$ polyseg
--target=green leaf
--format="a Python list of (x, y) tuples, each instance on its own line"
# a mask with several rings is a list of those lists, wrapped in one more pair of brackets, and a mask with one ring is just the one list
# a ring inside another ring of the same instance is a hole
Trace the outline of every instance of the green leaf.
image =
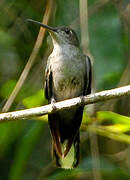
[(86, 111), (83, 112), (82, 124), (89, 124), (87, 123), (91, 122), (91, 118), (87, 115)]
[(46, 104), (47, 104), (47, 102), (45, 98), (45, 95), (43, 89), (42, 89), (38, 91), (32, 96), (28, 97), (24, 99), (23, 100), (22, 102), (25, 107), (30, 108), (40, 106)]
[(116, 124), (112, 125), (102, 126), (103, 128), (109, 131), (117, 133), (124, 133), (130, 131), (130, 125), (126, 124), (128, 125), (124, 124), (126, 125), (119, 124)]
[(119, 124), (129, 124), (130, 126), (130, 117), (124, 116), (113, 112), (107, 111), (100, 111), (95, 114), (97, 114), (97, 118), (101, 121), (109, 121), (107, 122), (111, 121), (112, 123)]
[(107, 138), (113, 139), (117, 141), (125, 143), (130, 144), (130, 136), (119, 132), (118, 133), (116, 132), (111, 131), (111, 129), (108, 129), (108, 126), (98, 126), (100, 125), (93, 127), (95, 126), (89, 126), (89, 130), (102, 136), (109, 137)]

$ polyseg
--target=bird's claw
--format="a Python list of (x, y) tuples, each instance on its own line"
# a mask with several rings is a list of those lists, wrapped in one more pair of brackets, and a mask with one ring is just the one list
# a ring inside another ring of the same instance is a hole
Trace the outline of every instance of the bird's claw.
[(80, 96), (81, 104), (84, 102), (84, 96), (82, 95)]
[(54, 98), (51, 100), (52, 109), (55, 110), (57, 109), (55, 105), (55, 101), (56, 102)]

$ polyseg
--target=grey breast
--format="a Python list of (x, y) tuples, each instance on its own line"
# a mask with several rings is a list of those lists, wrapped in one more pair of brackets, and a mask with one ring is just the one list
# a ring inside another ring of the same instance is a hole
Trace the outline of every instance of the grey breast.
[[(67, 46), (54, 51), (52, 53), (49, 58), (52, 71), (53, 75), (53, 90), (57, 101), (63, 100), (75, 97), (80, 96), (82, 93), (84, 85), (85, 64), (85, 59), (83, 55), (81, 53), (78, 48), (72, 46), (69, 47)], [(75, 48), (76, 48), (76, 50), (72, 49)]]

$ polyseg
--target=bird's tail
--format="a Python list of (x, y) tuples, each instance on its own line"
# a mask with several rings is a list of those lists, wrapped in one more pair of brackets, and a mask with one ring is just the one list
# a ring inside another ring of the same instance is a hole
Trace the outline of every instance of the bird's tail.
[(76, 136), (73, 140), (73, 142), (70, 138), (69, 140), (64, 142), (65, 143), (61, 143), (61, 146), (62, 156), (59, 156), (59, 154), (57, 154), (57, 150), (56, 149), (54, 145), (53, 147), (53, 155), (56, 162), (56, 165), (62, 168), (67, 169), (71, 169), (77, 166), (79, 162), (79, 149), (80, 151), (79, 142), (80, 144), (79, 135), (79, 131), (78, 134)]

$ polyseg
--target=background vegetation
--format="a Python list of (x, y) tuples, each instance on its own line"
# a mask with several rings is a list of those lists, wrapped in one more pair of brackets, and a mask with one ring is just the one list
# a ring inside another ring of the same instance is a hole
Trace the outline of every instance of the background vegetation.
[[(25, 121), (1, 123), (0, 126), (0, 180), (40, 180), (44, 179), (51, 180), (68, 180), (72, 179), (81, 180), (130, 180), (130, 134), (129, 136), (130, 128), (130, 97), (127, 97), (98, 104), (94, 106), (89, 106), (85, 109), (81, 131), (81, 159), (79, 167), (73, 170), (64, 170), (55, 168), (51, 162), (51, 139), (47, 122), (47, 116), (44, 116), (42, 122), (35, 119), (31, 119)], [(25, 21), (28, 17), (37, 20), (47, 22), (54, 26), (71, 26), (77, 33), (80, 40), (82, 37), (80, 25), (81, 15), (87, 10), (84, 6), (84, 12), (80, 12), (81, 5), (81, 1), (77, 0), (54, 0), (43, 0), (39, 1), (33, 0), (24, 0), (20, 1), (12, 0), (1, 0), (0, 3), (0, 103), (1, 113), (3, 107), (15, 86), (31, 54), (34, 45), (40, 49), (39, 53), (33, 52), (36, 56), (35, 61), (23, 85), (10, 108), (3, 111), (23, 109), (43, 105), (47, 103), (45, 99), (43, 89), (44, 75), (44, 71), (48, 54), (51, 52), (52, 46), (47, 33), (43, 36), (44, 32), (40, 32), (44, 39), (41, 48), (40, 47), (40, 42), (36, 40), (40, 28)], [(120, 86), (130, 84), (130, 1), (112, 0), (88, 0), (88, 24), (90, 46), (89, 48), (93, 58), (94, 83), (95, 91), (114, 88)]]

